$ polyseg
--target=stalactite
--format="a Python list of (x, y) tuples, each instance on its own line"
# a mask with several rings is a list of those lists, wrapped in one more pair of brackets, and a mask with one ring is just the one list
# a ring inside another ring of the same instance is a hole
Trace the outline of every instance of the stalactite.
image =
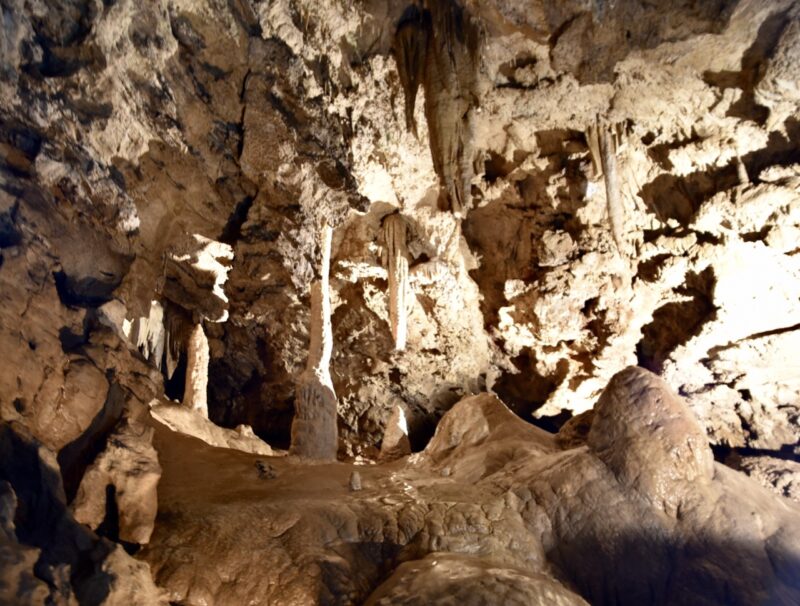
[(425, 57), (430, 24), (426, 22), (427, 15), (417, 5), (411, 5), (404, 12), (399, 23), (395, 37), (394, 52), (399, 75), (404, 92), (406, 124), (407, 130), (417, 136), (417, 126), (414, 114), (417, 93), (422, 81), (425, 70)]
[(470, 115), (471, 111), (478, 103), (477, 77), (481, 36), (480, 27), (456, 0), (424, 0), (422, 9), (414, 5), (409, 7), (400, 21), (395, 37), (395, 55), (405, 95), (407, 128), (415, 132), (414, 105), (420, 81), (425, 91), (425, 113), (429, 131), (430, 148), (434, 167), (444, 191), (447, 206), (455, 213), (462, 216), (471, 207), (471, 187), (473, 167)]
[(164, 352), (166, 376), (170, 380), (177, 369), (181, 355), (185, 354), (195, 325), (191, 313), (178, 305), (164, 301), (164, 320), (165, 342)]
[(209, 357), (209, 344), (201, 323), (196, 323), (188, 339), (187, 356), (187, 366), (183, 404), (208, 418), (207, 393)]
[(598, 119), (597, 124), (589, 129), (587, 133), (587, 141), (592, 157), (593, 166), (596, 175), (603, 175), (606, 193), (607, 209), (611, 233), (619, 252), (625, 254), (623, 231), (624, 213), (624, 208), (619, 180), (617, 161), (617, 152), (622, 140), (623, 134), (622, 125), (610, 125)]
[(322, 252), (321, 279), (314, 282), (311, 288), (311, 318), (309, 351), (306, 369), (299, 378), (295, 397), (295, 414), (292, 425), (291, 453), (310, 458), (328, 460), (335, 459), (338, 447), (337, 412), (337, 402), (329, 369), (333, 341), (331, 319), (331, 308), (329, 292), (329, 273), (332, 233), (332, 227), (325, 225), (322, 231)]
[(409, 279), (409, 269), (407, 245), (407, 224), (400, 215), (395, 213), (385, 218), (383, 224), (384, 237), (387, 248), (387, 258), (389, 281), (390, 324), (396, 350), (405, 350), (407, 334), (407, 313), (410, 290)]
[(164, 309), (158, 301), (152, 300), (148, 317), (139, 317), (133, 322), (129, 338), (137, 347), (144, 357), (152, 362), (156, 367), (160, 368), (165, 344)]

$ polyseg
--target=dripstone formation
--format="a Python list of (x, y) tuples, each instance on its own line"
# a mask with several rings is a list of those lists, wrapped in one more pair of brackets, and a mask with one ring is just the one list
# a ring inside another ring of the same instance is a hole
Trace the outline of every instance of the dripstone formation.
[(0, 4), (0, 545), (0, 603), (73, 605), (406, 604), (798, 604), (800, 597), (800, 19), (798, 0), (714, 0), (559, 2), (552, 0), (230, 0), (8, 0)]

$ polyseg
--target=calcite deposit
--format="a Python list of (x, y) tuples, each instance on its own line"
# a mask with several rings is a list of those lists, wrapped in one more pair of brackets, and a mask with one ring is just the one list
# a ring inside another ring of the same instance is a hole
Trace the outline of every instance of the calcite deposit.
[(4, 604), (800, 604), (800, 2), (796, 0), (407, 0), (3, 0), (0, 4), (0, 534), (0, 601)]

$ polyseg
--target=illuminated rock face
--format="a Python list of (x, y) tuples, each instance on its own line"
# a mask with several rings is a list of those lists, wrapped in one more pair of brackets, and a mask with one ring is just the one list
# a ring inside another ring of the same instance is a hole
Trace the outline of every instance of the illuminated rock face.
[[(421, 599), (489, 593), (522, 600), (652, 601), (761, 603), (795, 599), (797, 538), (781, 520), (797, 498), (800, 322), (800, 11), (797, 0), (566, 2), (551, 0), (448, 0), (341, 2), (322, 0), (4, 1), (1, 11), (0, 110), (0, 540), (9, 581), (0, 580), (0, 602), (109, 603), (335, 603)], [(707, 442), (718, 459), (772, 489), (774, 499), (712, 459)], [(131, 418), (141, 425), (141, 444), (127, 448)], [(169, 598), (160, 595), (143, 560), (152, 563)], [(154, 545), (130, 558), (133, 550), (152, 532)]]
[(387, 460), (404, 456), (411, 454), (411, 448), (408, 433), (408, 427), (407, 414), (401, 406), (396, 406), (389, 417), (385, 427), (383, 440), (381, 446), (380, 459)]

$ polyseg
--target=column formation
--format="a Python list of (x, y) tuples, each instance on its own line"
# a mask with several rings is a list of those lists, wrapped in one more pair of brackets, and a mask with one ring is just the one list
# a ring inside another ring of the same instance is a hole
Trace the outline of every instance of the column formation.
[(207, 393), (209, 358), (209, 344), (201, 323), (197, 323), (193, 328), (188, 340), (187, 349), (187, 364), (183, 404), (208, 418)]
[(323, 225), (321, 246), (322, 254), (321, 279), (313, 283), (311, 289), (311, 313), (309, 350), (306, 369), (301, 375), (297, 384), (295, 402), (295, 415), (293, 420), (290, 452), (295, 455), (322, 460), (334, 460), (338, 449), (337, 402), (329, 370), (333, 342), (329, 288), (329, 273), (332, 235), (332, 227)]
[(387, 256), (389, 283), (389, 309), (391, 329), (396, 350), (405, 350), (407, 335), (407, 319), (408, 301), (410, 289), (409, 280), (409, 269), (407, 245), (407, 228), (406, 223), (399, 214), (395, 213), (385, 218), (383, 223), (384, 237), (387, 248)]

